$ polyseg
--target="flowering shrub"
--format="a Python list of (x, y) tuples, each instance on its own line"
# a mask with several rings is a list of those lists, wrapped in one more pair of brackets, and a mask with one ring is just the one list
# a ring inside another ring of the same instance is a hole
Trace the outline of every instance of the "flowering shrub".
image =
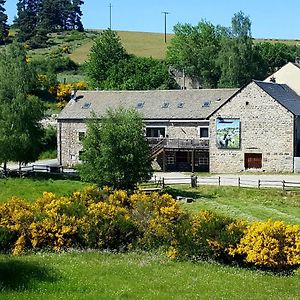
[(177, 233), (177, 238), (178, 242), (177, 247), (179, 257), (198, 259), (201, 258), (212, 258), (227, 261), (231, 257), (227, 254), (232, 247), (236, 246), (243, 234), (243, 231), (246, 226), (245, 222), (228, 218), (206, 210), (201, 210), (198, 214), (186, 217), (186, 218), (179, 227)]
[(15, 255), (22, 253), (26, 245), (26, 240), (25, 238), (28, 234), (28, 227), (34, 219), (34, 211), (31, 205), (20, 199), (16, 198), (12, 198), (11, 200), (6, 203), (0, 205), (0, 243), (2, 250), (7, 250), (12, 249), (12, 251)]
[(171, 259), (209, 259), (213, 258), (225, 262), (229, 262), (233, 260), (275, 270), (283, 270), (296, 268), (300, 266), (300, 225), (287, 225), (280, 221), (257, 222), (250, 224), (243, 221), (231, 219), (209, 211), (203, 210), (197, 214), (193, 214), (183, 211), (179, 205), (170, 195), (154, 193), (150, 195), (140, 192), (129, 195), (124, 190), (112, 190), (107, 187), (100, 189), (93, 187), (89, 187), (81, 192), (75, 192), (69, 197), (58, 197), (52, 193), (45, 192), (35, 203), (31, 204), (17, 198), (13, 198), (6, 203), (0, 204), (0, 251), (10, 251), (15, 255), (21, 254), (27, 249), (46, 249), (57, 251), (66, 248), (86, 248), (119, 250), (127, 250), (136, 247), (151, 249), (162, 246), (167, 250), (166, 255)]
[(49, 88), (49, 92), (56, 98), (57, 104), (58, 107), (63, 108), (70, 99), (72, 91), (72, 89), (79, 90), (86, 90), (87, 88), (87, 83), (84, 81), (77, 81), (79, 82), (71, 83), (60, 83), (56, 85)]
[(157, 193), (152, 193), (151, 195), (147, 195), (144, 193), (137, 193), (130, 196), (130, 211), (132, 219), (137, 226), (140, 232), (140, 237), (139, 244), (144, 247), (148, 247), (153, 248), (165, 244), (169, 244), (175, 239), (175, 228), (178, 223), (183, 212), (177, 202), (168, 194), (160, 195)]
[(256, 264), (254, 265), (280, 269), (300, 265), (300, 225), (287, 225), (280, 221), (275, 221), (269, 220), (266, 222), (256, 222), (248, 226), (244, 234), (236, 248), (231, 250), (231, 255), (239, 254), (243, 256), (246, 262)]

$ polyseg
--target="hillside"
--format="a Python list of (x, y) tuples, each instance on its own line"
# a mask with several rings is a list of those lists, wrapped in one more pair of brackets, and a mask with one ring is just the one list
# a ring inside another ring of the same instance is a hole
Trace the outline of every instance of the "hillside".
[[(151, 57), (161, 59), (165, 58), (165, 54), (167, 46), (164, 42), (164, 34), (158, 33), (138, 32), (118, 31), (118, 35), (120, 36), (122, 43), (126, 49), (128, 53), (137, 55), (138, 56)], [(74, 50), (70, 56), (71, 59), (78, 63), (83, 63), (87, 58), (87, 56), (93, 43), (93, 39), (90, 39), (84, 43), (80, 46)], [(172, 36), (171, 34), (167, 34), (167, 43), (171, 40)]]
[[(98, 37), (101, 30), (88, 30), (84, 33), (74, 32), (68, 32), (53, 34), (50, 39), (49, 47), (30, 51), (29, 54), (32, 58), (62, 52), (62, 49), (68, 49), (64, 54), (68, 55), (74, 61), (79, 64), (83, 63), (88, 59), (88, 55), (95, 38)], [(141, 32), (121, 31), (117, 31), (118, 35), (119, 35), (124, 46), (128, 53), (144, 57), (151, 57), (159, 59), (163, 59), (165, 58), (167, 46), (172, 38), (174, 34), (167, 34), (167, 44), (164, 43), (164, 34), (162, 33)], [(290, 45), (300, 45), (300, 40), (262, 39), (256, 39), (255, 42), (265, 42), (276, 43), (281, 42)], [(13, 30), (10, 34), (13, 36), (15, 33)]]

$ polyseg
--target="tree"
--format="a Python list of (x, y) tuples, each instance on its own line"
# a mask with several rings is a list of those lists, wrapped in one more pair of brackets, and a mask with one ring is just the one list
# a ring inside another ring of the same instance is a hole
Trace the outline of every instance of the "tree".
[(251, 22), (249, 17), (245, 16), (243, 12), (239, 12), (233, 16), (232, 21), (231, 33), (227, 36), (223, 37), (221, 43), (221, 50), (219, 53), (218, 61), (221, 71), (221, 76), (219, 82), (219, 87), (240, 87), (250, 82), (257, 72), (257, 66), (256, 61), (258, 61), (257, 53), (255, 52), (251, 35)]
[(40, 122), (43, 116), (44, 110), (43, 103), (37, 97), (33, 95), (36, 85), (36, 76), (30, 65), (26, 61), (26, 53), (20, 44), (11, 44), (0, 52), (0, 162), (4, 164), (5, 169), (7, 161), (16, 161), (26, 163), (30, 161), (34, 161), (38, 156), (39, 142), (42, 132)]
[(87, 67), (86, 71), (89, 78), (93, 87), (98, 88), (102, 88), (102, 83), (107, 77), (110, 68), (128, 56), (125, 50), (122, 45), (117, 33), (109, 29), (103, 31), (100, 36), (100, 37), (96, 39), (91, 49), (89, 57), (89, 61), (87, 63)]
[(9, 27), (7, 24), (7, 20), (8, 18), (6, 14), (5, 15), (5, 10), (4, 5), (6, 1), (7, 0), (0, 0), (0, 45), (3, 44), (4, 44), (5, 40), (8, 35), (8, 31)]
[(81, 32), (85, 31), (83, 25), (81, 21), (82, 13), (81, 8), (80, 6), (84, 4), (84, 1), (80, 0), (73, 0), (71, 5), (71, 9), (67, 22), (67, 27), (68, 29), (77, 30)]
[(217, 54), (220, 49), (220, 39), (221, 37), (219, 28), (210, 23), (205, 21), (200, 21), (196, 27), (189, 24), (178, 24), (174, 26), (175, 35), (172, 39), (170, 45), (167, 49), (167, 62), (178, 70), (184, 70), (186, 74), (198, 80), (201, 86), (209, 88), (216, 87), (219, 77), (219, 70), (216, 62)]
[(107, 77), (102, 84), (102, 88), (110, 90), (140, 90), (163, 89), (173, 89), (177, 87), (174, 79), (169, 75), (168, 67), (164, 61), (158, 60), (151, 58), (147, 58), (137, 57), (132, 55), (125, 59), (121, 60), (110, 68), (107, 73)]
[(37, 26), (38, 18), (37, 20), (38, 6), (41, 0), (19, 0), (17, 4), (17, 16), (14, 22), (18, 28), (17, 38), (19, 42), (24, 42), (35, 36), (37, 33)]
[(101, 187), (107, 185), (117, 189), (133, 189), (137, 183), (150, 179), (152, 170), (151, 165), (149, 147), (144, 136), (144, 125), (141, 117), (136, 110), (119, 108), (115, 110), (108, 110), (105, 116), (100, 120), (94, 114), (88, 125), (87, 135), (83, 142), (83, 152), (82, 159), (83, 163), (79, 166), (79, 170), (81, 178), (86, 181), (95, 183)]

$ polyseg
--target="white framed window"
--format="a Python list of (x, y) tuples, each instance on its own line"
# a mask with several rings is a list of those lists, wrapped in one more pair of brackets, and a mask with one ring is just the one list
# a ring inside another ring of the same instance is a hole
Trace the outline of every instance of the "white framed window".
[(166, 158), (166, 163), (170, 165), (175, 164), (175, 156), (173, 155), (168, 155)]
[(155, 137), (157, 138), (162, 137), (166, 137), (166, 127), (158, 126), (148, 126), (150, 127), (146, 127), (146, 137)]
[(199, 137), (202, 139), (209, 139), (209, 127), (207, 126), (199, 126), (198, 129)]

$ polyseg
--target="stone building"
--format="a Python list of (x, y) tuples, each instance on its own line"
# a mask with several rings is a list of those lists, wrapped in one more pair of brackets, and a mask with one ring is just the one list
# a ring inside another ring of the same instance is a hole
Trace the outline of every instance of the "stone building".
[(216, 173), (237, 172), (254, 169), (269, 172), (293, 172), (296, 157), (300, 156), (300, 149), (299, 145), (300, 141), (300, 96), (285, 84), (279, 84), (270, 82), (254, 81), (233, 95), (212, 113), (210, 120), (210, 145), (209, 149), (210, 161), (210, 171)]
[(100, 118), (110, 108), (114, 109), (119, 107), (134, 108), (142, 114), (145, 124), (145, 135), (152, 149), (152, 154), (157, 168), (164, 170), (177, 170), (200, 171), (209, 169), (209, 116), (231, 96), (235, 93), (238, 89), (194, 89), (196, 90), (144, 91), (81, 91), (77, 93), (58, 116), (58, 160), (60, 165), (67, 166), (73, 166), (79, 163), (82, 149), (82, 140), (86, 131), (86, 121), (93, 111)]

